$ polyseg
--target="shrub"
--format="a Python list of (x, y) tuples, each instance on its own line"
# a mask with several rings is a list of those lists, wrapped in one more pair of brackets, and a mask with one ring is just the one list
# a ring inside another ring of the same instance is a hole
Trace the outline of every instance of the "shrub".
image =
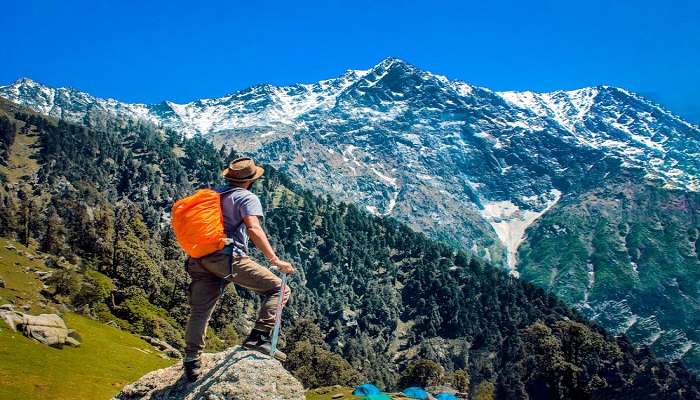
[(83, 277), (84, 277), (79, 291), (75, 296), (73, 301), (76, 306), (88, 306), (92, 308), (101, 303), (104, 303), (110, 296), (115, 287), (115, 286), (110, 278), (94, 270), (85, 270)]
[(444, 369), (434, 361), (422, 359), (411, 364), (402, 372), (399, 382), (399, 386), (403, 388), (406, 387), (415, 386), (424, 387), (438, 385), (442, 384), (444, 379)]
[(217, 336), (213, 329), (212, 330), (210, 326), (206, 331), (206, 338), (204, 352), (218, 352), (223, 350), (227, 347), (225, 342), (221, 338)]
[(462, 393), (468, 393), (469, 389), (470, 382), (470, 378), (467, 371), (462, 369), (454, 371), (450, 376), (450, 382), (453, 388), (457, 390)]
[(494, 400), (495, 386), (492, 382), (486, 381), (482, 381), (478, 386), (475, 392), (474, 396), (474, 400)]
[(360, 382), (360, 374), (344, 359), (338, 355), (329, 351), (318, 345), (314, 345), (305, 340), (291, 344), (292, 349), (289, 353), (285, 366), (306, 388), (312, 388), (337, 385), (348, 386), (354, 386)]
[(241, 343), (243, 339), (233, 326), (229, 324), (222, 329), (218, 332), (218, 337), (225, 343), (226, 347), (237, 345)]
[(318, 325), (308, 319), (302, 319), (295, 321), (294, 325), (288, 329), (284, 336), (286, 343), (290, 343), (292, 345), (297, 342), (308, 341), (310, 344), (325, 347), (324, 337)]
[(143, 289), (131, 287), (126, 290), (127, 296), (117, 309), (119, 315), (131, 323), (133, 327), (133, 332), (147, 335), (162, 339), (171, 344), (177, 347), (183, 347), (184, 343), (181, 330), (172, 318), (170, 318), (165, 310), (150, 303), (146, 297)]
[(77, 273), (71, 270), (60, 270), (53, 273), (47, 280), (48, 285), (53, 288), (53, 295), (56, 300), (66, 303), (72, 303), (73, 299), (80, 291), (82, 284), (81, 276)]

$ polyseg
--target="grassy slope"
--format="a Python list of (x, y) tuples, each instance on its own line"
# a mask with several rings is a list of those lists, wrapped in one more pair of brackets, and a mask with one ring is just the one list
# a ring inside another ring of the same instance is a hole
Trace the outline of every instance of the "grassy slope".
[(39, 293), (42, 288), (42, 282), (38, 279), (33, 271), (47, 271), (42, 259), (36, 258), (30, 261), (25, 255), (20, 255), (14, 250), (7, 249), (6, 246), (10, 245), (16, 247), (19, 251), (36, 255), (36, 252), (30, 251), (24, 246), (18, 243), (4, 238), (0, 238), (0, 279), (5, 280), (5, 288), (0, 288), (0, 304), (10, 303), (19, 308), (25, 305), (30, 307), (27, 312), (31, 313), (46, 312), (55, 312), (55, 308), (48, 304), (46, 302)]
[(8, 329), (3, 329), (0, 333), (0, 399), (106, 399), (114, 395), (126, 384), (155, 369), (166, 367), (173, 362), (159, 358), (152, 347), (133, 335), (72, 313), (64, 314), (67, 325), (82, 334), (83, 344), (78, 348), (54, 349), (40, 344)]
[[(122, 386), (138, 378), (149, 371), (171, 365), (173, 361), (162, 359), (152, 347), (134, 335), (72, 313), (67, 313), (62, 316), (69, 327), (76, 330), (82, 337), (82, 346), (75, 348), (54, 349), (43, 345), (9, 329), (4, 323), (0, 323), (0, 400), (11, 399), (92, 399), (109, 398), (118, 392)], [(53, 312), (57, 307), (45, 303), (39, 292), (42, 285), (33, 272), (24, 269), (46, 270), (39, 259), (31, 260), (4, 247), (10, 243), (23, 252), (28, 249), (15, 242), (0, 238), (0, 277), (5, 280), (6, 288), (0, 289), (0, 303), (13, 302), (16, 306), (31, 305), (30, 313)]]
[(40, 169), (36, 160), (38, 136), (35, 128), (31, 128), (26, 134), (21, 133), (21, 130), (24, 126), (24, 122), (15, 120), (13, 114), (3, 110), (8, 109), (13, 109), (12, 105), (8, 105), (6, 101), (0, 99), (0, 114), (10, 118), (11, 121), (16, 124), (17, 128), (15, 139), (13, 144), (10, 148), (7, 167), (0, 165), (0, 172), (11, 182), (17, 182), (28, 177)]

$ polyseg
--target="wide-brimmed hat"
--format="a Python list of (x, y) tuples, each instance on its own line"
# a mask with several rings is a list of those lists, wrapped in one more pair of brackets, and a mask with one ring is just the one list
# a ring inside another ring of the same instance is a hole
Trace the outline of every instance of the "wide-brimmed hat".
[(241, 157), (230, 162), (228, 167), (222, 171), (222, 176), (229, 181), (239, 183), (253, 181), (257, 179), (264, 174), (264, 169), (256, 165), (253, 159), (248, 157)]

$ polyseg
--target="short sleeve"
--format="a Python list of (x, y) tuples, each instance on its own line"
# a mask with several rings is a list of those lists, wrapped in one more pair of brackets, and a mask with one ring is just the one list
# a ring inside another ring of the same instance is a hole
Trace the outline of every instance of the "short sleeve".
[(259, 199), (256, 195), (251, 193), (251, 194), (242, 198), (241, 201), (240, 208), (241, 218), (248, 216), (256, 216), (263, 217), (263, 209), (261, 203)]

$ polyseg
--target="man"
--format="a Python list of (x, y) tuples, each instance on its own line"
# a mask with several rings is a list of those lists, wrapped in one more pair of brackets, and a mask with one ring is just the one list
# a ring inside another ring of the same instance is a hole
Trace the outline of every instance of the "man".
[[(243, 343), (243, 347), (269, 354), (271, 350), (271, 331), (274, 325), (276, 307), (282, 291), (282, 284), (280, 279), (268, 269), (253, 261), (248, 255), (248, 244), (249, 238), (269, 261), (282, 272), (290, 274), (295, 271), (291, 263), (279, 259), (272, 248), (260, 223), (263, 213), (262, 205), (258, 197), (250, 191), (252, 185), (265, 171), (250, 158), (240, 158), (231, 162), (222, 174), (230, 185), (221, 192), (222, 209), (225, 233), (234, 242), (221, 250), (201, 258), (189, 258), (186, 268), (191, 278), (189, 291), (190, 317), (187, 325), (185, 339), (186, 343), (185, 358), (183, 363), (186, 376), (189, 381), (194, 381), (199, 377), (201, 368), (200, 356), (204, 346), (206, 328), (215, 305), (227, 284), (232, 282), (255, 292), (263, 296), (261, 307), (255, 326)], [(274, 356), (283, 361), (286, 357), (282, 352), (276, 351)], [(283, 305), (288, 299), (291, 291), (286, 287)]]

